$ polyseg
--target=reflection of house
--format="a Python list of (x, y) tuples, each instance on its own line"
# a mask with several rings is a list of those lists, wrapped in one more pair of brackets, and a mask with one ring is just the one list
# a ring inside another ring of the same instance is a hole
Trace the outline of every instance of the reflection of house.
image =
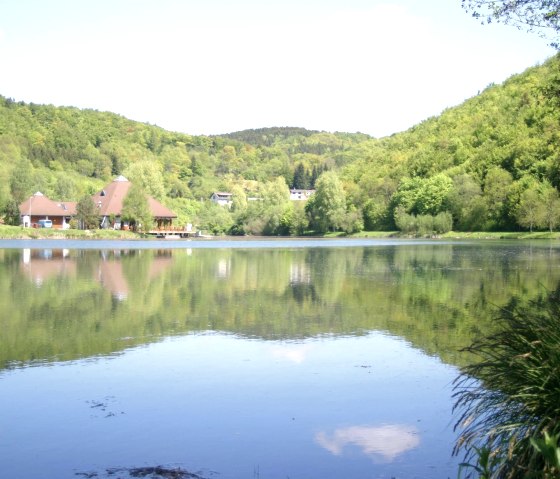
[[(23, 227), (38, 226), (45, 220), (51, 220), (53, 228), (64, 229), (69, 228), (69, 220), (76, 215), (76, 202), (55, 202), (38, 192), (22, 203), (19, 207)], [(120, 228), (123, 202), (132, 184), (124, 177), (120, 176), (94, 196), (92, 198), (99, 212), (101, 228), (113, 227)], [(177, 215), (152, 197), (148, 197), (148, 203), (151, 214), (158, 228), (171, 226), (173, 220)], [(112, 218), (114, 222), (110, 223)]]
[[(113, 227), (120, 228), (123, 202), (131, 186), (131, 182), (121, 175), (99, 192), (93, 196), (93, 200), (99, 211), (101, 218), (101, 228)], [(177, 215), (153, 198), (148, 196), (148, 202), (152, 216), (158, 227), (163, 227), (170, 226), (173, 220)], [(111, 217), (115, 219), (111, 224)]]
[[(134, 284), (130, 285), (123, 269), (122, 257), (127, 256), (128, 252), (117, 250), (112, 252), (103, 249), (96, 273), (96, 279), (102, 284), (104, 288), (111, 292), (112, 296), (119, 301), (123, 301), (128, 298), (130, 291), (134, 289)], [(173, 262), (172, 256), (166, 252), (157, 252), (155, 256), (151, 259), (147, 273), (147, 280), (150, 281), (161, 275)], [(134, 261), (138, 259), (133, 258), (128, 261)]]
[(37, 192), (19, 206), (22, 225), (28, 227), (32, 226), (37, 227), (41, 220), (50, 220), (52, 223), (52, 228), (63, 229), (69, 228), (69, 221), (76, 213), (76, 202), (57, 202), (48, 198), (41, 193)]
[(311, 284), (311, 274), (309, 269), (306, 263), (290, 263), (290, 284)]
[(23, 274), (29, 278), (36, 286), (41, 286), (45, 280), (52, 277), (65, 276), (75, 276), (77, 271), (77, 266), (75, 261), (68, 257), (68, 250), (47, 249), (39, 250), (24, 249), (22, 255), (23, 262), (22, 267)]
[(305, 200), (306, 200), (315, 193), (315, 190), (295, 189), (291, 189), (290, 192), (290, 200), (296, 201)]
[(231, 264), (229, 259), (221, 258), (223, 259), (220, 259), (217, 266), (216, 277), (221, 278), (228, 278), (230, 274)]
[(211, 197), (211, 201), (218, 204), (222, 206), (226, 206), (230, 207), (232, 203), (232, 193), (226, 192), (214, 192)]

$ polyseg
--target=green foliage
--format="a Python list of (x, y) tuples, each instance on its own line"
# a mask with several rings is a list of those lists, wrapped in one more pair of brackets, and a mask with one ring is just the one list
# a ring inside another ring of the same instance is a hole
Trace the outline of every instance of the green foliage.
[(318, 179), (316, 185), (316, 193), (307, 201), (306, 210), (309, 215), (311, 228), (318, 232), (323, 233), (330, 231), (335, 231), (343, 226), (346, 212), (346, 196), (341, 181), (336, 173), (330, 171), (322, 174)]
[[(495, 470), (499, 464), (498, 459), (492, 454), (492, 450), (484, 446), (480, 448), (474, 447), (474, 457), (477, 461), (475, 465), (467, 462), (461, 463), (459, 467), (459, 477), (461, 477), (462, 473), (465, 469), (474, 470), (477, 474), (478, 479), (492, 479)], [(468, 473), (465, 477), (471, 477)]]
[(91, 196), (89, 195), (84, 195), (78, 202), (76, 206), (76, 217), (79, 228), (84, 229), (93, 229), (99, 227), (99, 214), (96, 206)]
[(228, 208), (217, 204), (211, 201), (205, 201), (198, 213), (196, 222), (201, 230), (208, 231), (214, 234), (218, 235), (227, 233), (233, 227), (233, 218)]
[(551, 435), (545, 430), (542, 437), (531, 437), (530, 441), (537, 454), (544, 460), (544, 465), (542, 473), (543, 479), (550, 479), (557, 478), (560, 474), (560, 433)]
[[(461, 431), (454, 452), (464, 449), (468, 460), (473, 458), (482, 447), (491, 450), (497, 464), (494, 478), (551, 477), (541, 474), (557, 464), (550, 462), (550, 454), (543, 449), (545, 445), (538, 438), (557, 438), (560, 432), (560, 322), (560, 289), (525, 304), (514, 299), (500, 311), (499, 330), (474, 342), (467, 350), (480, 359), (463, 368), (461, 374), (455, 381), (455, 409), (460, 413), (455, 427)], [(541, 454), (535, 454), (535, 448), (542, 449)]]
[(516, 213), (518, 223), (523, 227), (528, 228), (532, 232), (534, 227), (542, 223), (544, 219), (542, 205), (538, 192), (533, 189), (528, 189), (522, 193)]
[(403, 206), (399, 206), (395, 211), (395, 223), (398, 229), (404, 233), (419, 236), (431, 236), (435, 234), (443, 234), (452, 230), (453, 222), (452, 215), (448, 212), (441, 212), (434, 216), (430, 215), (415, 215), (407, 213)]
[[(557, 229), (559, 222), (558, 190), (560, 181), (560, 56), (555, 56), (542, 65), (510, 78), (502, 85), (491, 85), (479, 95), (399, 134), (379, 139), (360, 134), (318, 132), (297, 128), (267, 128), (211, 137), (194, 137), (131, 121), (110, 113), (16, 102), (0, 96), (0, 205), (13, 197), (19, 203), (37, 190), (54, 199), (72, 201), (98, 190), (115, 175), (122, 173), (152, 196), (173, 207), (180, 219), (192, 221), (202, 208), (201, 203), (215, 191), (237, 191), (231, 213), (237, 232), (276, 234), (288, 232), (294, 217), (287, 206), (244, 204), (243, 197), (261, 196), (268, 184), (282, 177), (285, 184), (298, 188), (319, 188), (322, 174), (330, 172), (341, 181), (343, 202), (324, 204), (325, 194), (321, 193), (308, 203), (307, 211), (312, 228), (318, 232), (331, 230), (394, 229), (397, 208), (403, 207), (407, 214), (436, 217), (439, 213), (450, 212), (455, 228), (462, 231), (534, 229)], [(542, 217), (531, 219), (529, 189), (537, 190)], [(293, 231), (302, 229), (301, 214)]]
[(6, 204), (3, 210), (5, 224), (9, 225), (16, 226), (20, 225), (21, 221), (20, 220), (20, 213), (19, 209), (18, 204), (14, 199), (10, 199)]
[(535, 31), (546, 38), (551, 35), (551, 45), (559, 49), (559, 44), (558, 35), (560, 31), (560, 2), (555, 0), (462, 0), (463, 8), (484, 23), (490, 23), (494, 21), (512, 25), (518, 28), (523, 28), (529, 31)]
[(236, 233), (241, 233), (259, 235), (285, 235), (290, 234), (290, 227), (292, 219), (292, 206), (289, 199), (289, 189), (283, 177), (278, 177), (273, 181), (267, 182), (261, 186), (257, 200), (248, 202), (246, 207), (237, 217), (237, 222)]
[(147, 195), (141, 186), (133, 183), (123, 201), (122, 214), (122, 219), (130, 223), (134, 231), (148, 231), (153, 226), (153, 220), (148, 202)]
[(148, 195), (160, 200), (164, 197), (164, 183), (160, 165), (153, 161), (148, 159), (144, 160), (138, 161), (128, 166), (122, 174), (132, 183), (137, 185)]

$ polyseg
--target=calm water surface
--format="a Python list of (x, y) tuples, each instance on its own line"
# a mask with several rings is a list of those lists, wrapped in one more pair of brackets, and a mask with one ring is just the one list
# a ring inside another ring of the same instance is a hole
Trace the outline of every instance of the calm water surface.
[(207, 478), (456, 478), (459, 459), (450, 456), (454, 442), (451, 383), (468, 357), (458, 351), (477, 335), (491, 330), (496, 309), (514, 299), (524, 301), (557, 287), (560, 280), (559, 243), (473, 243), (363, 240), (355, 241), (294, 240), (290, 241), (125, 242), (0, 241), (0, 461), (3, 477), (22, 478), (128, 477), (127, 468), (159, 465), (183, 468)]

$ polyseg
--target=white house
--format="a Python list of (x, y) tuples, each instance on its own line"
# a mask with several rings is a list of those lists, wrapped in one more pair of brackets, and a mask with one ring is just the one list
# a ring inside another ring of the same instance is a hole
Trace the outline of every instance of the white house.
[(290, 192), (290, 200), (295, 201), (302, 201), (306, 200), (315, 193), (315, 190), (295, 189), (291, 189)]
[(231, 207), (232, 203), (232, 193), (226, 192), (214, 192), (211, 197), (211, 201), (212, 201), (222, 206), (224, 206)]

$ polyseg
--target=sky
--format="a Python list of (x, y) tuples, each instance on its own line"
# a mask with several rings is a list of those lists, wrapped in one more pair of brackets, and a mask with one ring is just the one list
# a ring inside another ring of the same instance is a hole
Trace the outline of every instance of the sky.
[(198, 0), (0, 0), (0, 95), (20, 101), (110, 111), (134, 120), (193, 135), (220, 134), (255, 128), (291, 126), (323, 131), (358, 132), (381, 137), (405, 130), (475, 95), (492, 83), (499, 83), (551, 57), (555, 51), (536, 35), (498, 24), (482, 25), (461, 8), (461, 0)]

